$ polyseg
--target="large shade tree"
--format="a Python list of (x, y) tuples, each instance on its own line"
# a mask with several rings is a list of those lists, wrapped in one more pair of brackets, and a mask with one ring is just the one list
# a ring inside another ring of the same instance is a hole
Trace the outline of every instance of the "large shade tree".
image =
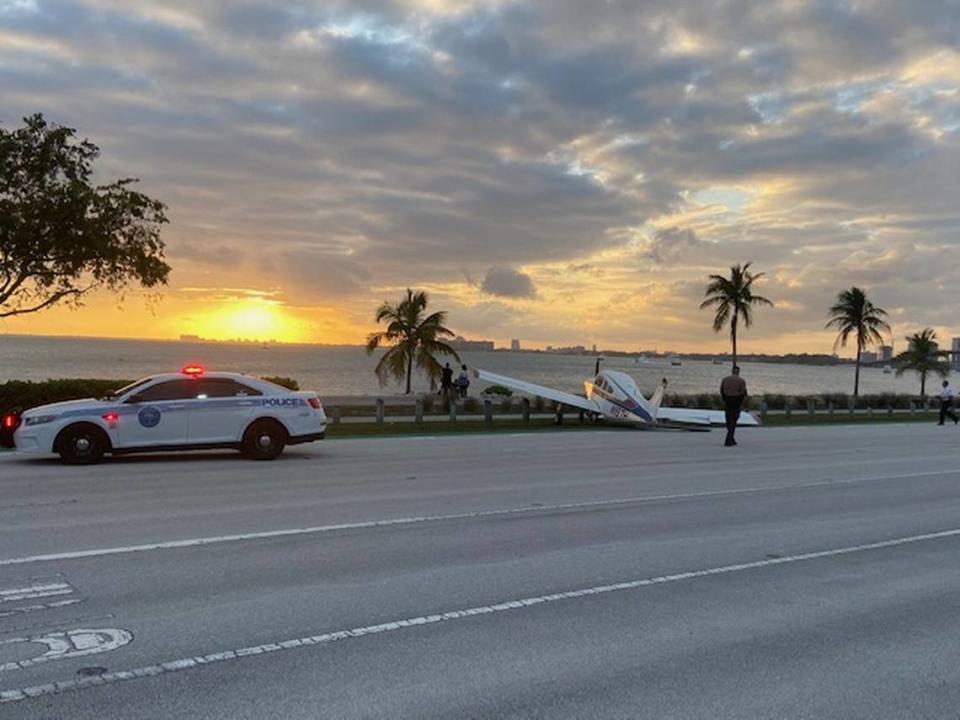
[(0, 128), (0, 318), (39, 311), (61, 302), (78, 304), (84, 295), (100, 287), (119, 292), (134, 282), (150, 289), (166, 282), (171, 268), (164, 262), (160, 228), (166, 221), (163, 204), (129, 188), (137, 180), (125, 178), (99, 185), (93, 181), (93, 164), (100, 150), (88, 140), (76, 141), (74, 129), (48, 124), (41, 114), (24, 118), (24, 126), (9, 130)]
[(936, 338), (936, 332), (931, 328), (926, 328), (921, 331), (905, 337), (908, 343), (907, 349), (895, 358), (897, 376), (901, 376), (907, 372), (914, 372), (919, 375), (921, 384), (920, 389), (920, 396), (924, 399), (926, 382), (928, 374), (934, 374), (944, 378), (950, 373), (950, 366), (945, 357), (945, 351), (940, 350)]
[(839, 332), (833, 348), (846, 347), (848, 340), (853, 336), (856, 346), (854, 398), (858, 396), (861, 358), (863, 352), (866, 348), (883, 342), (885, 333), (889, 335), (891, 328), (884, 318), (888, 315), (886, 311), (874, 305), (867, 297), (865, 291), (861, 288), (855, 286), (839, 293), (835, 303), (828, 311), (829, 320), (825, 327), (835, 329)]
[(427, 376), (431, 388), (435, 388), (443, 370), (437, 356), (448, 356), (459, 361), (457, 351), (442, 339), (454, 337), (453, 332), (444, 326), (447, 312), (440, 311), (427, 315), (428, 295), (424, 292), (407, 289), (405, 297), (398, 303), (384, 302), (376, 312), (376, 323), (386, 323), (386, 329), (369, 335), (366, 348), (369, 355), (382, 346), (389, 346), (374, 370), (382, 387), (392, 378), (399, 382), (405, 379), (407, 395), (411, 392), (411, 385), (414, 366)]
[(729, 323), (732, 351), (732, 363), (735, 368), (737, 364), (737, 334), (740, 320), (746, 328), (752, 325), (754, 307), (759, 305), (774, 306), (770, 300), (754, 293), (753, 286), (756, 281), (764, 276), (764, 273), (750, 273), (751, 262), (742, 265), (738, 264), (731, 266), (729, 276), (715, 274), (710, 276), (705, 292), (706, 299), (700, 304), (700, 309), (711, 307), (715, 309), (713, 328), (715, 332), (719, 332)]

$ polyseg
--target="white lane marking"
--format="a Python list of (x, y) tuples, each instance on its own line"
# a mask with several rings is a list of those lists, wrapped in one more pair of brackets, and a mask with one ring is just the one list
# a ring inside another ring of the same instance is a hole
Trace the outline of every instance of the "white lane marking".
[(19, 606), (11, 610), (5, 611), (0, 611), (0, 619), (26, 613), (60, 608), (78, 604), (83, 601), (82, 598), (75, 598), (51, 602), (49, 603)]
[(124, 671), (107, 672), (102, 675), (49, 683), (43, 685), (0, 691), (0, 704), (73, 691), (91, 687), (196, 668), (206, 665), (303, 647), (327, 644), (346, 639), (379, 634), (415, 627), (516, 610), (544, 604), (635, 589), (639, 588), (780, 565), (853, 554), (960, 536), (960, 528), (820, 551), (645, 578), (525, 598), (382, 623), (253, 646), (226, 650), (199, 656), (188, 657)]
[(46, 652), (36, 658), (4, 663), (0, 663), (0, 672), (23, 669), (51, 661), (75, 658), (112, 651), (128, 644), (134, 638), (128, 630), (112, 628), (104, 629), (78, 629), (10, 639), (0, 641), (0, 645), (23, 644), (40, 644), (48, 646)]
[(18, 601), (28, 599), (34, 599), (59, 595), (70, 594), (74, 592), (73, 588), (67, 583), (47, 583), (45, 584), (22, 588), (0, 589), (0, 603)]
[(921, 477), (959, 474), (960, 470), (938, 470), (835, 481), (830, 480), (781, 486), (764, 486), (712, 491), (703, 491), (570, 503), (532, 506), (431, 516), (418, 516), (294, 528), (167, 541), (137, 545), (100, 548), (0, 559), (0, 567), (41, 562), (70, 560), (235, 542), (352, 530), (411, 525), (450, 521), (535, 514), (658, 502), (742, 495), (824, 487), (835, 487)]

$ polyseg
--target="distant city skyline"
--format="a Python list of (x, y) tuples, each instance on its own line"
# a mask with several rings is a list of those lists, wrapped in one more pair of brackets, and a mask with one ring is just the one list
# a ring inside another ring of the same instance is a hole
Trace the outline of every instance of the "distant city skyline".
[(960, 237), (955, 195), (960, 165), (960, 59), (955, 35), (960, 12), (952, 2), (795, 3), (617, 2), (470, 0), (309, 1), (296, 4), (120, 0), (0, 2), (0, 121), (9, 129), (36, 111), (100, 145), (99, 177), (140, 177), (140, 189), (169, 205), (168, 248), (172, 284), (155, 297), (131, 291), (122, 303), (107, 294), (92, 295), (80, 311), (61, 308), (0, 323), (0, 332), (174, 338), (183, 333), (212, 337), (357, 344), (374, 328), (373, 313), (382, 300), (396, 300), (407, 286), (425, 290), (458, 334), (537, 348), (580, 344), (626, 350), (639, 346), (673, 347), (677, 352), (725, 352), (729, 338), (712, 332), (710, 313), (697, 310), (707, 275), (748, 260), (767, 277), (759, 284), (777, 308), (759, 308), (754, 326), (739, 333), (741, 351), (832, 353), (834, 334), (824, 328), (826, 310), (839, 290), (858, 284), (890, 315), (896, 347), (905, 347), (904, 336), (931, 325), (945, 344), (960, 332), (960, 269), (950, 259)]

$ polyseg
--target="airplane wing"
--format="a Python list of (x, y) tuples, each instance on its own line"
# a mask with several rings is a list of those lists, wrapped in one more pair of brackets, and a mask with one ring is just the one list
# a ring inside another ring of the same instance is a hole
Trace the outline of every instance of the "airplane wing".
[[(661, 407), (657, 414), (657, 419), (673, 422), (692, 423), (697, 424), (724, 425), (726, 421), (724, 411), (688, 408), (677, 408)], [(737, 422), (738, 426), (755, 426), (760, 425), (755, 417), (747, 412), (741, 412)]]
[(516, 379), (479, 369), (474, 369), (472, 374), (475, 378), (486, 382), (505, 386), (527, 394), (541, 397), (570, 406), (593, 412), (600, 412), (599, 408), (596, 403), (584, 397), (575, 395)]

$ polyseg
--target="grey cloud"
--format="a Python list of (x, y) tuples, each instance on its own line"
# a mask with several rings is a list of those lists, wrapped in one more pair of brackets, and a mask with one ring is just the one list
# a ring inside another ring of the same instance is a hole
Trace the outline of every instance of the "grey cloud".
[(530, 298), (536, 295), (535, 284), (530, 276), (514, 269), (505, 267), (495, 266), (488, 270), (481, 284), (482, 291), (490, 294), (504, 297), (519, 298)]
[(689, 250), (697, 248), (702, 243), (693, 229), (674, 226), (656, 230), (643, 248), (641, 255), (644, 259), (659, 265), (674, 262)]
[[(583, 264), (593, 253), (622, 246), (649, 222), (683, 209), (688, 193), (714, 185), (755, 184), (778, 178), (778, 208), (713, 222), (691, 221), (656, 233), (641, 252), (647, 260), (679, 270), (677, 258), (722, 266), (752, 256), (767, 269), (804, 274), (807, 262), (837, 262), (846, 254), (899, 247), (956, 247), (955, 195), (960, 160), (957, 98), (902, 79), (906, 64), (943, 48), (955, 49), (960, 12), (952, 1), (702, 3), (690, 0), (513, 2), (441, 14), (404, 0), (302, 0), (293, 4), (171, 0), (161, 7), (193, 20), (177, 26), (144, 0), (38, 0), (39, 11), (4, 14), (4, 30), (59, 49), (0, 50), (5, 125), (39, 109), (103, 146), (102, 169), (109, 174), (141, 176), (144, 190), (167, 201), (177, 230), (172, 257), (203, 264), (204, 253), (180, 243), (201, 235), (213, 249), (228, 244), (247, 259), (269, 250), (275, 281), (306, 301), (365, 293), (370, 286), (449, 277), (463, 267)], [(863, 109), (886, 93), (904, 97), (895, 112)], [(929, 261), (925, 253), (903, 253), (902, 262), (921, 273)], [(934, 312), (931, 296), (917, 292), (917, 304)]]
[(180, 242), (169, 246), (167, 250), (168, 257), (173, 260), (184, 258), (206, 265), (212, 265), (218, 267), (231, 268), (240, 264), (246, 260), (244, 252), (226, 244), (215, 244)]
[(273, 279), (283, 291), (286, 300), (296, 305), (314, 305), (330, 299), (363, 293), (369, 289), (370, 272), (365, 268), (349, 258), (310, 250), (289, 250), (279, 252), (275, 257), (267, 256)]

